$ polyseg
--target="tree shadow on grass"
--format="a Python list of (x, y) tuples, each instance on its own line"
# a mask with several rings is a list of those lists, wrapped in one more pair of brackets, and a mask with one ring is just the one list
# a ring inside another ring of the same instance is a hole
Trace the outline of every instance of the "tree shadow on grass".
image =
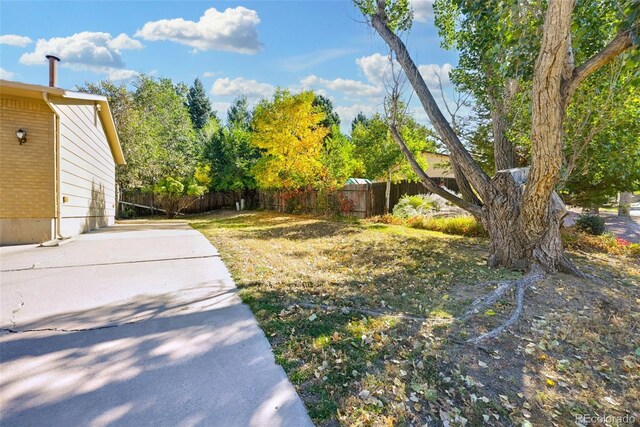
[[(510, 426), (530, 419), (534, 425), (573, 424), (577, 415), (611, 414), (616, 416), (631, 415), (638, 409), (632, 402), (633, 390), (622, 380), (631, 374), (613, 360), (633, 353), (633, 342), (629, 342), (624, 327), (601, 326), (590, 335), (584, 335), (589, 322), (586, 315), (569, 321), (567, 316), (578, 311), (584, 302), (602, 300), (602, 293), (596, 289), (579, 289), (579, 283), (574, 283), (576, 292), (569, 301), (550, 296), (558, 286), (554, 280), (549, 280), (528, 293), (527, 307), (520, 322), (496, 340), (488, 341), (482, 348), (464, 344), (466, 339), (501, 322), (513, 307), (508, 297), (495, 307), (497, 315), (487, 316), (480, 313), (479, 318), (469, 324), (417, 322), (411, 319), (392, 318), (394, 309), (382, 316), (373, 316), (353, 308), (347, 313), (340, 307), (351, 307), (352, 301), (347, 295), (343, 301), (334, 299), (335, 308), (295, 306), (296, 299), (323, 302), (314, 292), (283, 295), (276, 291), (243, 292), (243, 298), (255, 312), (273, 345), (277, 357), (298, 389), (318, 425), (333, 425), (338, 414), (342, 414), (342, 424), (356, 423), (366, 419), (375, 423), (390, 419), (405, 425), (443, 422), (443, 416), (464, 417), (470, 425)], [(614, 316), (629, 304), (621, 294), (595, 305), (591, 314), (603, 321), (608, 316)], [(625, 403), (626, 407), (597, 408), (589, 405), (583, 391), (586, 384), (595, 401), (606, 402), (607, 395)], [(597, 355), (590, 343), (596, 333), (611, 346)], [(362, 398), (363, 389), (382, 402), (381, 408), (374, 400)], [(602, 372), (602, 362), (609, 366)]]

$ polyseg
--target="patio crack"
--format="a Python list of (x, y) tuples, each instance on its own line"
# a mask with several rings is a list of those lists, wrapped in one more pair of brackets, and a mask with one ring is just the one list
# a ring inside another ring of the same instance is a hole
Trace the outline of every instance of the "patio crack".
[[(19, 330), (8, 328), (0, 328), (0, 332), (5, 332), (13, 334), (36, 332), (82, 332), (116, 328), (120, 326), (124, 326), (138, 323), (148, 319), (136, 319), (131, 321), (122, 323), (99, 326), (87, 328), (35, 328), (31, 329)], [(14, 325), (15, 328), (15, 322)]]
[(12, 312), (10, 320), (14, 327), (16, 326), (15, 317), (16, 315), (21, 309), (25, 304), (23, 295), (19, 292), (16, 293), (20, 296), (20, 301), (17, 307)]
[(0, 270), (1, 273), (13, 272), (41, 270), (88, 267), (98, 266), (119, 265), (128, 264), (147, 263), (156, 262), (173, 261), (197, 259), (220, 258), (220, 254), (213, 254), (211, 255), (192, 256), (182, 257), (176, 257), (152, 259), (143, 260), (123, 261), (99, 263), (84, 264), (60, 266), (38, 267), (34, 264), (33, 266), (29, 267), (12, 269)]

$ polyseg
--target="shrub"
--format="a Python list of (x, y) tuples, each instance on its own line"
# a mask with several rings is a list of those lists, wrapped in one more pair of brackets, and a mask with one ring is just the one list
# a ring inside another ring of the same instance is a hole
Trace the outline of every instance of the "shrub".
[(441, 218), (414, 217), (407, 220), (407, 226), (414, 228), (441, 232), (448, 234), (475, 237), (486, 236), (487, 234), (483, 227), (472, 217), (468, 216), (462, 216), (464, 217)]
[(640, 243), (631, 243), (631, 244), (627, 246), (627, 251), (630, 256), (636, 258), (640, 259)]
[(120, 209), (119, 214), (119, 218), (122, 219), (128, 219), (135, 218), (137, 217), (137, 213), (134, 207), (130, 206), (124, 206)]
[(581, 231), (585, 232), (592, 235), (598, 236), (603, 234), (605, 230), (605, 224), (603, 218), (595, 214), (582, 214), (576, 221), (576, 228)]
[(564, 242), (567, 247), (576, 250), (580, 250), (585, 252), (600, 253), (604, 253), (614, 255), (626, 255), (640, 259), (640, 244), (629, 242), (610, 233), (603, 234), (598, 236), (592, 235), (582, 231), (576, 227), (562, 229), (562, 237)]
[(393, 210), (393, 216), (400, 218), (409, 218), (428, 215), (433, 212), (440, 211), (440, 204), (428, 195), (403, 195)]

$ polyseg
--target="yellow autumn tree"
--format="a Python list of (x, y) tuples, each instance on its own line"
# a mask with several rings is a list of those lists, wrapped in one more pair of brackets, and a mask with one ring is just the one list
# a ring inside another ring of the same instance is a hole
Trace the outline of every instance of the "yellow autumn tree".
[(329, 130), (321, 124), (325, 117), (324, 111), (312, 105), (315, 98), (314, 92), (308, 91), (292, 94), (288, 91), (278, 89), (271, 100), (264, 100), (259, 103), (254, 112), (253, 121), (252, 144), (263, 151), (262, 156), (253, 169), (254, 176), (259, 188), (283, 190), (314, 187), (323, 180), (324, 169), (321, 159), (323, 141)]

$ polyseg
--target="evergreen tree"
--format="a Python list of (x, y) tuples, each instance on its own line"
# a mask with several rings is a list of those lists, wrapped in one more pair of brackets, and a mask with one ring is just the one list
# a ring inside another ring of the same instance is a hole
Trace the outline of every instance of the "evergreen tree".
[(365, 127), (367, 127), (369, 123), (369, 119), (366, 117), (362, 111), (361, 110), (353, 120), (352, 119), (351, 126), (351, 131), (353, 132), (359, 124), (361, 124)]
[(230, 128), (239, 127), (242, 129), (248, 130), (250, 127), (252, 116), (246, 96), (242, 95), (243, 96), (238, 97), (230, 107), (227, 113), (227, 126)]
[(334, 109), (333, 105), (330, 99), (320, 94), (315, 94), (315, 98), (313, 102), (313, 106), (321, 109), (325, 114), (325, 118), (320, 124), (324, 127), (330, 130), (335, 126), (340, 127), (340, 119), (338, 113)]
[(207, 96), (203, 85), (199, 78), (196, 78), (193, 85), (189, 89), (187, 96), (187, 103), (192, 122), (195, 129), (198, 130), (202, 129), (209, 119), (214, 115), (210, 101)]

